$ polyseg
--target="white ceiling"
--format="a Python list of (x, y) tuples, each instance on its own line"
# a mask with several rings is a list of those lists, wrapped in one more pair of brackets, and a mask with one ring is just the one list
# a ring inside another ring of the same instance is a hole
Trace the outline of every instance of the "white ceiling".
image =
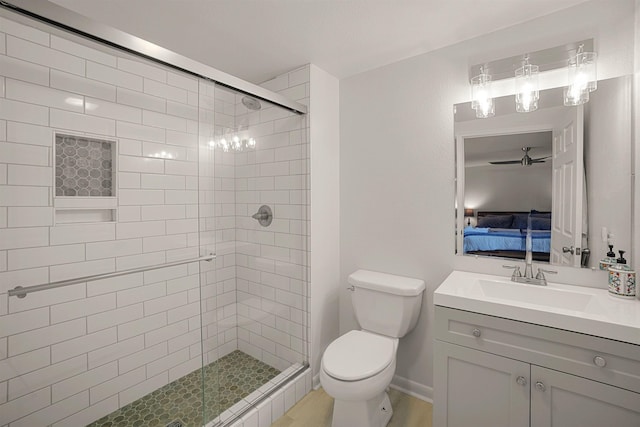
[(254, 83), (259, 83), (307, 63), (312, 63), (337, 77), (342, 78), (481, 35), (580, 3), (586, 0), (51, 0), (67, 8)]
[[(465, 138), (464, 145), (465, 167), (478, 167), (480, 166), (506, 168), (510, 165), (490, 165), (490, 161), (520, 160), (524, 156), (523, 147), (531, 147), (529, 154), (531, 158), (536, 159), (552, 155), (552, 131), (544, 131), (542, 132), (522, 133), (516, 134), (471, 138)], [(517, 168), (522, 167), (518, 163)], [(546, 162), (550, 165), (552, 162)]]

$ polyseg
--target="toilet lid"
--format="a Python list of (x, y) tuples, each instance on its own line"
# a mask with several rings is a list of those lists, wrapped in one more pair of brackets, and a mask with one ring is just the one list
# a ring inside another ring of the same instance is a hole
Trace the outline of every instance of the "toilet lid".
[(392, 362), (395, 352), (394, 340), (389, 338), (362, 331), (352, 330), (332, 342), (325, 351), (322, 360), (322, 366), (326, 373), (337, 379), (347, 381), (355, 381), (371, 377), (382, 371)]

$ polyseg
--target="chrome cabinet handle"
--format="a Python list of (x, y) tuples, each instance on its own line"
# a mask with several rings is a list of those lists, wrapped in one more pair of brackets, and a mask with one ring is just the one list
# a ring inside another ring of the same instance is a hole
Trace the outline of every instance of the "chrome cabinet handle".
[(474, 328), (472, 331), (472, 335), (477, 338), (481, 336), (481, 332), (478, 328)]
[(569, 247), (566, 247), (566, 246), (562, 248), (563, 253), (571, 253), (573, 255), (575, 252), (575, 250), (573, 246)]
[(535, 385), (536, 389), (542, 392), (546, 391), (546, 386), (541, 382), (539, 381), (535, 383)]
[(597, 366), (603, 368), (601, 367), (605, 367), (607, 363), (605, 359), (603, 357), (599, 356), (595, 356), (593, 359), (593, 363)]
[(518, 376), (516, 380), (516, 382), (518, 385), (525, 386), (527, 385), (527, 380), (526, 378), (522, 376)]

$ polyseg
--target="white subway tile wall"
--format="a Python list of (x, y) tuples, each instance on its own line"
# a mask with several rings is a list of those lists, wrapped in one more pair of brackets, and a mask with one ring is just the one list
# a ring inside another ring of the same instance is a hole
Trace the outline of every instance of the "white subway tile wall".
[[(203, 348), (205, 364), (238, 349), (282, 370), (306, 360), (308, 255), (309, 145), (306, 118), (263, 102), (261, 111), (248, 110), (242, 103), (242, 95), (129, 55), (57, 32), (37, 29), (22, 18), (15, 21), (0, 17), (0, 144), (0, 401), (1, 425), (80, 425), (89, 423), (200, 367)], [(117, 222), (54, 226), (52, 150), (56, 131), (118, 140), (117, 183)], [(8, 298), (5, 292), (16, 287), (191, 258), (207, 252), (217, 252), (218, 258), (212, 263), (196, 263), (29, 294), (26, 299)], [(227, 154), (210, 148), (209, 141), (226, 128), (243, 124), (257, 141), (256, 150)], [(309, 70), (307, 66), (266, 83), (308, 105)], [(275, 213), (272, 225), (265, 229), (250, 217), (263, 204), (269, 204)]]
[[(186, 122), (197, 120), (197, 106), (187, 104), (189, 90), (197, 101), (198, 81), (115, 51), (71, 40), (1, 17), (0, 77), (3, 88), (0, 99), (0, 284), (0, 409), (3, 425), (86, 424), (167, 383), (175, 372), (185, 375), (201, 365), (199, 352), (193, 351), (200, 322), (197, 295), (199, 271), (196, 264), (83, 284), (32, 294), (25, 299), (7, 298), (6, 293), (11, 288), (187, 258), (198, 256), (197, 220), (198, 212), (197, 181), (187, 183), (187, 179), (198, 174), (198, 126)], [(118, 211), (120, 222), (54, 226), (52, 152), (55, 132), (119, 138)], [(164, 151), (180, 161), (179, 167), (165, 167)]]

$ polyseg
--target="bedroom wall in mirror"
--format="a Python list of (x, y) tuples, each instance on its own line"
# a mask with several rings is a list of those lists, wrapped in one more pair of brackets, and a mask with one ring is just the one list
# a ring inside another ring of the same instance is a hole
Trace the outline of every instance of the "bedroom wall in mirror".
[(527, 227), (531, 230), (531, 244), (534, 260), (559, 265), (595, 268), (608, 250), (608, 244), (614, 244), (614, 250), (626, 250), (625, 258), (630, 258), (632, 205), (631, 171), (632, 141), (631, 76), (598, 81), (598, 90), (592, 93), (589, 103), (576, 107), (564, 107), (562, 88), (541, 91), (538, 111), (516, 114), (513, 95), (495, 99), (496, 116), (486, 119), (477, 119), (470, 103), (456, 104), (454, 108), (456, 151), (456, 254), (465, 255), (525, 259)]

